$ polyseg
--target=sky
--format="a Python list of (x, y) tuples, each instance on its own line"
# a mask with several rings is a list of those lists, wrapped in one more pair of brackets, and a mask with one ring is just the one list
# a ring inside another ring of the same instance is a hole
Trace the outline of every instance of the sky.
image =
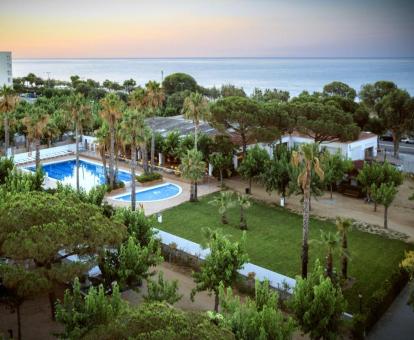
[(414, 0), (0, 0), (0, 51), (13, 51), (13, 58), (66, 58), (203, 57), (414, 57)]

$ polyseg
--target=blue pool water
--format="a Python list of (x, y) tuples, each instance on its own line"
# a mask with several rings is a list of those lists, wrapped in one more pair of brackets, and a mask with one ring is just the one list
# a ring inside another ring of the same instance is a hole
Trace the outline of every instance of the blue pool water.
[[(167, 183), (162, 185), (142, 190), (136, 193), (136, 202), (143, 202), (158, 201), (163, 200), (174, 197), (180, 194), (182, 190), (179, 186), (171, 183)], [(131, 194), (127, 194), (114, 197), (116, 200), (125, 201), (131, 201)]]
[[(76, 185), (76, 160), (69, 160), (67, 161), (59, 162), (42, 165), (43, 170), (48, 177), (59, 181), (65, 184)], [(100, 185), (105, 183), (105, 179), (104, 175), (103, 166), (98, 164), (92, 163), (82, 160), (80, 160), (80, 170), (79, 168), (80, 183), (81, 187), (88, 190), (95, 186)], [(131, 177), (129, 173), (122, 171), (118, 171), (117, 180), (125, 182), (131, 181)], [(31, 171), (35, 171), (35, 166), (25, 168)]]

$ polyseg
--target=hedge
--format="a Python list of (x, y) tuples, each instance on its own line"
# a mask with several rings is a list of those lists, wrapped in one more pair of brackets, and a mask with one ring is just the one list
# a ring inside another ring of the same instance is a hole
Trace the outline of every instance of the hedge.
[(141, 183), (149, 182), (162, 179), (162, 175), (160, 173), (152, 172), (154, 173), (141, 174), (143, 175), (136, 176), (136, 180)]

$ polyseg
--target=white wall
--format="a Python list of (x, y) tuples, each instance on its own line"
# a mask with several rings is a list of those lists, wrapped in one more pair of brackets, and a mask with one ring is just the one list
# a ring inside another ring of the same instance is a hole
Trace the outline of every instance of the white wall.
[(12, 67), (12, 57), (11, 52), (0, 52), (0, 87), (2, 87), (5, 85), (11, 87), (13, 86)]

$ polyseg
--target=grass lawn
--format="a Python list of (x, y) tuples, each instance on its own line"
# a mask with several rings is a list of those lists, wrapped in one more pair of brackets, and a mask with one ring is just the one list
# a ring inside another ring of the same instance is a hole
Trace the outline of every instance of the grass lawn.
[[(281, 208), (258, 202), (255, 202), (246, 212), (248, 226), (247, 237), (247, 246), (250, 262), (291, 277), (295, 276), (300, 274), (300, 259), (302, 232), (302, 216)], [(355, 313), (359, 310), (358, 294), (362, 293), (363, 297), (369, 297), (376, 290), (398, 265), (402, 258), (405, 250), (414, 248), (401, 241), (388, 239), (356, 230), (352, 230), (348, 236), (348, 241), (351, 258), (349, 264), (349, 276), (356, 278), (356, 282), (351, 289), (346, 290), (345, 294), (349, 303), (348, 310)], [(229, 211), (230, 225), (221, 225), (217, 208), (207, 203), (212, 199), (214, 195), (210, 195), (203, 198), (197, 203), (186, 203), (163, 212), (163, 223), (159, 225), (160, 229), (201, 244), (204, 239), (202, 227), (219, 228), (236, 240), (241, 237), (242, 231), (238, 229), (239, 211), (236, 207)], [(320, 229), (336, 232), (336, 226), (330, 222), (311, 219), (310, 224), (310, 239), (320, 240)], [(325, 251), (318, 243), (311, 243), (309, 253), (311, 267), (317, 257), (324, 261)], [(339, 270), (340, 266), (338, 255), (334, 266)]]

